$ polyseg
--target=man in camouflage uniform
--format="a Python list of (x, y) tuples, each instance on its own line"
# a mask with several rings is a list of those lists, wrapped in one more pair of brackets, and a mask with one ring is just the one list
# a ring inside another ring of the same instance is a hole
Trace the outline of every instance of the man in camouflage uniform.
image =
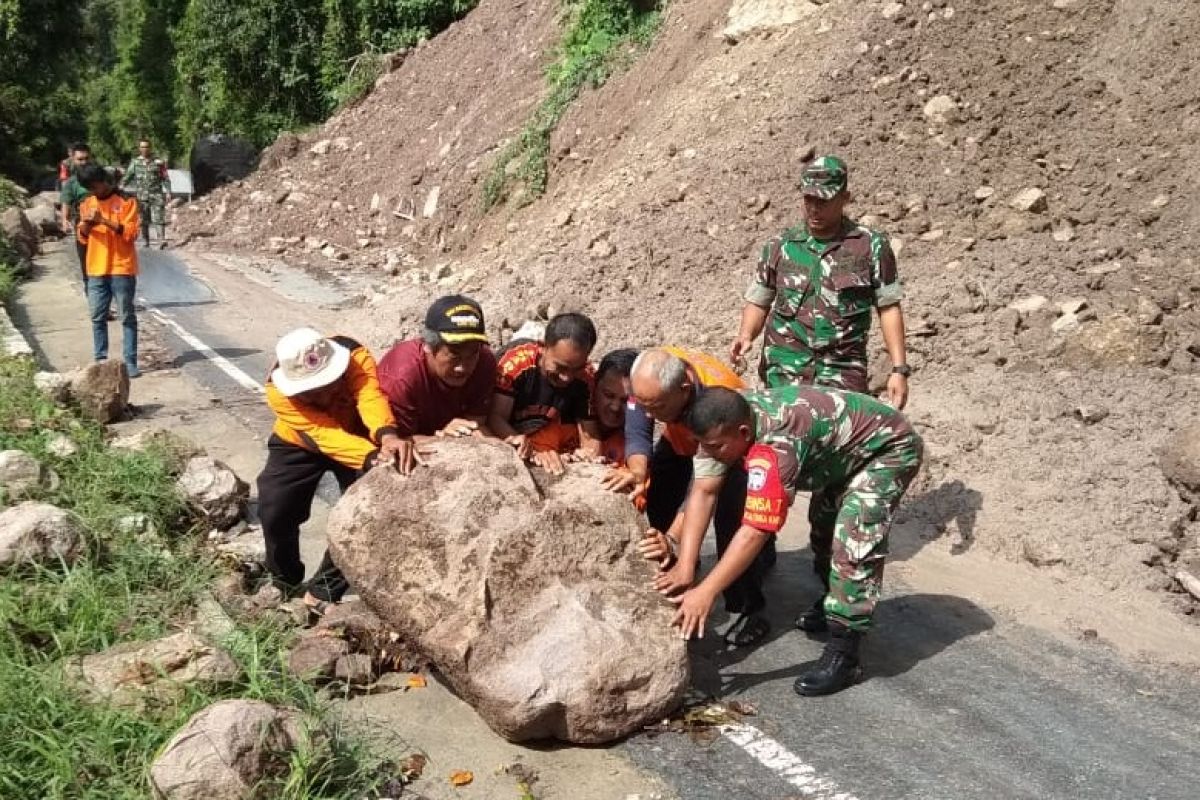
[(141, 139), (138, 143), (139, 152), (130, 163), (121, 183), (123, 189), (132, 190), (136, 195), (143, 214), (141, 227), (145, 245), (149, 247), (151, 223), (157, 228), (160, 248), (166, 247), (165, 226), (165, 210), (169, 192), (169, 181), (166, 162), (153, 156), (149, 140)]
[(78, 172), (92, 162), (90, 148), (86, 143), (78, 142), (69, 147), (70, 157), (64, 174), (60, 164), (60, 174), (62, 178), (59, 201), (60, 229), (74, 240), (82, 281), (83, 292), (87, 295), (86, 245), (79, 242), (75, 234), (76, 228), (80, 222), (79, 207), (90, 192), (78, 180)]
[[(878, 310), (883, 338), (893, 366), (887, 386), (888, 400), (899, 410), (907, 403), (909, 368), (906, 362), (904, 321), (900, 305), (902, 293), (894, 255), (885, 234), (858, 224), (844, 215), (849, 200), (847, 165), (835, 156), (821, 156), (806, 164), (800, 175), (805, 221), (768, 242), (762, 249), (756, 273), (746, 293), (740, 329), (731, 351), (731, 361), (741, 362), (760, 332), (766, 331), (758, 375), (767, 388), (806, 384), (868, 393), (867, 352), (872, 306)], [(837, 508), (837, 498), (815, 491), (810, 500), (814, 568), (828, 593), (829, 551), (818, 546), (832, 534), (819, 526), (832, 520)], [(797, 627), (808, 632), (824, 632), (823, 597), (797, 619)]]
[(837, 508), (821, 529), (830, 531), (831, 564), (824, 610), (831, 636), (820, 660), (794, 682), (795, 692), (808, 696), (828, 694), (848, 686), (859, 674), (859, 642), (869, 628), (880, 591), (892, 515), (921, 465), (923, 444), (902, 414), (887, 404), (863, 394), (795, 385), (743, 395), (724, 388), (710, 388), (694, 402), (688, 424), (700, 442), (702, 454), (727, 470), (745, 462), (747, 497), (741, 526), (716, 567), (701, 584), (674, 599), (680, 608), (675, 620), (685, 638), (702, 629), (716, 595), (750, 565), (763, 547), (782, 527), (796, 490), (823, 491), (838, 499)]

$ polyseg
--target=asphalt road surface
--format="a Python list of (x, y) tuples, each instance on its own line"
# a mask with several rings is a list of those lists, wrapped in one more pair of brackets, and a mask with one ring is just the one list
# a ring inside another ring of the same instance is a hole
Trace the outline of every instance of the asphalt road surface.
[[(641, 735), (617, 746), (615, 751), (662, 778), (687, 800), (811, 798), (853, 800), (993, 800), (997, 798), (1187, 800), (1200, 798), (1200, 684), (1193, 675), (1131, 663), (1093, 640), (1055, 637), (951, 595), (924, 593), (891, 580), (865, 651), (866, 679), (832, 698), (800, 698), (790, 688), (802, 665), (819, 657), (820, 644), (791, 629), (791, 618), (816, 595), (802, 532), (792, 531), (769, 582), (773, 633), (769, 643), (750, 651), (725, 651), (714, 634), (693, 644), (696, 692), (753, 702), (760, 712), (702, 744), (678, 734)], [(232, 412), (264, 430), (271, 422), (260, 396), (236, 374), (261, 382), (270, 366), (272, 344), (283, 331), (304, 323), (320, 327), (344, 298), (299, 276), (245, 276), (209, 266), (201, 278), (170, 252), (144, 251), (140, 292), (150, 313), (166, 317), (175, 362), (223, 398)]]

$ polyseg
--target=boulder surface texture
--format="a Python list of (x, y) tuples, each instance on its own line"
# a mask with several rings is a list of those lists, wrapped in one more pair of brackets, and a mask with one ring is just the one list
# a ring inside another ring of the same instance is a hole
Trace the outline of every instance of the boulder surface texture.
[(59, 560), (72, 564), (83, 551), (83, 531), (67, 512), (55, 506), (43, 502), (27, 501), (0, 511), (0, 565), (24, 563), (52, 563)]
[(513, 741), (550, 738), (585, 744), (613, 741), (667, 715), (679, 704), (689, 681), (685, 644), (670, 626), (674, 608), (650, 588), (654, 569), (635, 549), (645, 526), (626, 498), (599, 489), (600, 466), (574, 465), (558, 479), (539, 472), (538, 482), (509, 446), (481, 441), (439, 441), (427, 465), (406, 479), (387, 467), (373, 470), (357, 482), (332, 511), (327, 528), (333, 558), (365, 601), (429, 661), (498, 733)]

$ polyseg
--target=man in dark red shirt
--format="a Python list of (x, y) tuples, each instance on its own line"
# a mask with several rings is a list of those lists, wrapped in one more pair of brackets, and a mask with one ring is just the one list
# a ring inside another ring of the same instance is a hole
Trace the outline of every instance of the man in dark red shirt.
[(578, 454), (591, 458), (600, 457), (599, 429), (591, 411), (591, 367), (589, 359), (598, 337), (592, 321), (582, 314), (566, 313), (555, 316), (546, 326), (544, 342), (528, 342), (512, 347), (504, 353), (499, 362), (495, 394), (488, 423), (493, 433), (516, 447), (521, 458), (530, 460), (553, 474), (561, 474), (564, 468), (561, 454)]
[(496, 381), (497, 361), (487, 342), (482, 308), (473, 300), (460, 294), (439, 298), (428, 309), (421, 337), (400, 342), (393, 346), (378, 363), (379, 380), (395, 418), (398, 432), (406, 444), (400, 455), (403, 463), (411, 465), (420, 461), (411, 437), (424, 435), (453, 436), (488, 435), (486, 424)]

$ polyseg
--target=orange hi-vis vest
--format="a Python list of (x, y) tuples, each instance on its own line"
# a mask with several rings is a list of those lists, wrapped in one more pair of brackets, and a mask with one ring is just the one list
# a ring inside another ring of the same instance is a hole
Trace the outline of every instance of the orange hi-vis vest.
[[(732, 368), (717, 358), (709, 354), (670, 346), (663, 349), (686, 363), (695, 391), (701, 387), (722, 387), (740, 391), (746, 388), (744, 381)], [(687, 426), (685, 420), (681, 419), (666, 425), (662, 434), (679, 456), (695, 456), (699, 448), (698, 442)], [(685, 408), (684, 417), (688, 414)]]
[(88, 220), (97, 209), (106, 218), (120, 224), (119, 232), (102, 225), (93, 226), (88, 237), (82, 235), (82, 221), (77, 230), (77, 240), (86, 246), (85, 268), (88, 277), (136, 276), (138, 272), (138, 261), (135, 244), (139, 231), (140, 219), (137, 199), (115, 191), (103, 200), (93, 195), (87, 196), (80, 205), (79, 220)]

